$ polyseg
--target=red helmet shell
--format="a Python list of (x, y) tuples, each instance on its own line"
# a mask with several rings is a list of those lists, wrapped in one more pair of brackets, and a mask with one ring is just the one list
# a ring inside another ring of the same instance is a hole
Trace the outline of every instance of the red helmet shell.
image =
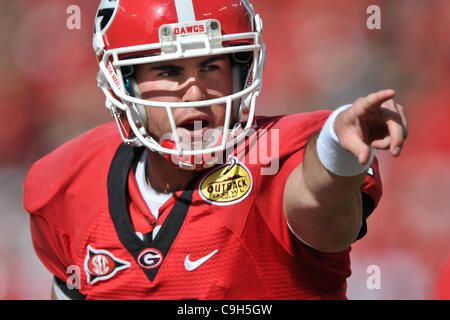
[[(159, 29), (161, 25), (178, 23), (187, 21), (180, 21), (177, 13), (176, 0), (120, 0), (111, 19), (113, 19), (104, 32), (103, 37), (106, 50), (118, 48), (159, 42)], [(192, 2), (192, 6), (194, 11), (196, 21), (211, 19), (217, 19), (221, 25), (222, 34), (228, 34), (248, 32), (253, 32), (254, 30), (252, 13), (249, 10), (249, 3), (245, 0), (223, 0), (219, 1), (203, 0), (186, 0), (187, 3)]]

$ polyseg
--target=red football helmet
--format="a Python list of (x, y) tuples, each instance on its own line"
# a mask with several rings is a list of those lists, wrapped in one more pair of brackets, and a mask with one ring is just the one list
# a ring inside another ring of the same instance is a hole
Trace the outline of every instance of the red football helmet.
[[(101, 0), (96, 16), (93, 44), (99, 63), (98, 84), (106, 96), (106, 106), (111, 112), (117, 123), (124, 142), (131, 145), (144, 146), (163, 155), (181, 168), (192, 170), (205, 168), (214, 164), (214, 160), (205, 162), (204, 158), (213, 159), (210, 155), (233, 146), (244, 137), (253, 124), (256, 98), (260, 93), (262, 82), (262, 73), (265, 60), (265, 47), (262, 41), (262, 22), (259, 16), (254, 14), (253, 8), (248, 0)], [(231, 54), (233, 63), (233, 94), (220, 98), (201, 101), (169, 103), (142, 99), (133, 76), (133, 65), (220, 54)], [(173, 118), (172, 108), (206, 107), (214, 104), (226, 104), (226, 115), (221, 136), (211, 148), (191, 150), (183, 147)], [(166, 108), (172, 131), (169, 141), (157, 141), (148, 134), (146, 107)], [(192, 163), (200, 155), (203, 160)]]

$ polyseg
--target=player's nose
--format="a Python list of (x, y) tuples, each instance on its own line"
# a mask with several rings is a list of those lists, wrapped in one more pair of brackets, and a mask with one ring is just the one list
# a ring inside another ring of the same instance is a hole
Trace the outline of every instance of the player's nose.
[(183, 99), (183, 102), (189, 102), (205, 100), (206, 96), (205, 88), (200, 84), (197, 77), (193, 76), (192, 76), (185, 82), (186, 84), (182, 99)]

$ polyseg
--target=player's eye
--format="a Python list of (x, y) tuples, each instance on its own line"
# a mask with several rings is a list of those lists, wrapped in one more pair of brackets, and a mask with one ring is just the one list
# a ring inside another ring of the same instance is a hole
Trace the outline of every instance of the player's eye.
[(218, 65), (214, 64), (210, 64), (203, 66), (201, 70), (203, 72), (210, 72), (215, 71), (220, 69), (220, 67)]
[(157, 74), (158, 77), (166, 77), (164, 78), (170, 77), (174, 77), (179, 75), (180, 74), (180, 70), (176, 68), (172, 68), (174, 69), (169, 69), (164, 71)]

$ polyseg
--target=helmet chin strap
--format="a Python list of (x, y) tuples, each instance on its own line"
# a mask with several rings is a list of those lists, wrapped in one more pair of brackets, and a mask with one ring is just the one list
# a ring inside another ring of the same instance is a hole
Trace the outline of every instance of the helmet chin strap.
[[(184, 155), (186, 156), (181, 155), (163, 154), (162, 156), (170, 163), (175, 166), (185, 170), (194, 171), (200, 171), (209, 168), (213, 166), (217, 163), (217, 158), (210, 154), (205, 154), (196, 156), (192, 155)], [(176, 149), (176, 145), (174, 141), (170, 140), (164, 140), (160, 145), (164, 147), (170, 149)]]

